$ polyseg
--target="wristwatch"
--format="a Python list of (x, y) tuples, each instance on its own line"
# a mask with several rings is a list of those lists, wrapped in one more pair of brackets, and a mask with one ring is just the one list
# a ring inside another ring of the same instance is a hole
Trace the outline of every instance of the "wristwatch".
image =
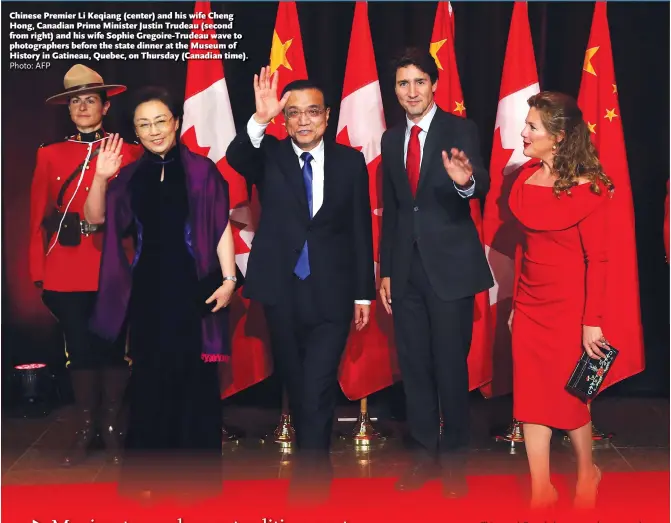
[(223, 279), (224, 282), (229, 280), (235, 282), (237, 282), (237, 277), (235, 276), (224, 276)]

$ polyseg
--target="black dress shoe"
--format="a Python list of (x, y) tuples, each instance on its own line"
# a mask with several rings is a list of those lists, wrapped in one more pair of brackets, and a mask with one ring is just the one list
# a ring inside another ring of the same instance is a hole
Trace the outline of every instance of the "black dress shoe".
[(299, 451), (292, 464), (292, 471), (289, 486), (289, 501), (291, 505), (312, 506), (320, 506), (329, 499), (333, 472), (329, 454), (324, 452)]
[(466, 479), (466, 456), (460, 453), (455, 455), (443, 455), (441, 458), (441, 473), (443, 488), (443, 497), (450, 499), (458, 499), (466, 497), (468, 493), (468, 487)]
[(412, 466), (409, 470), (404, 473), (395, 485), (395, 489), (401, 491), (411, 491), (420, 489), (426, 482), (439, 477), (440, 470), (436, 463), (432, 461), (421, 461)]
[(443, 485), (443, 497), (450, 499), (458, 499), (465, 498), (468, 493), (468, 487), (465, 475), (459, 476), (447, 476), (443, 475), (442, 481)]

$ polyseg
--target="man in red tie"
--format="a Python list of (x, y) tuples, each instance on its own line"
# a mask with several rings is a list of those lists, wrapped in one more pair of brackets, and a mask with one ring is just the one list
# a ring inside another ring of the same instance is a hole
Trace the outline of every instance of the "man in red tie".
[[(382, 155), (384, 212), (380, 249), (381, 277), (380, 297), (387, 312), (393, 315), (398, 358), (406, 396), (407, 419), (412, 437), (418, 448), (417, 461), (396, 486), (402, 490), (413, 490), (438, 473), (442, 464), (445, 495), (457, 496), (465, 494), (465, 481), (452, 481), (454, 469), (445, 464), (462, 461), (450, 459), (457, 455), (463, 457), (469, 441), (468, 374), (467, 359), (471, 338), (475, 294), (493, 286), (493, 279), (474, 224), (471, 220), (469, 198), (484, 198), (489, 188), (489, 176), (480, 156), (478, 133), (474, 123), (445, 112), (435, 105), (433, 96), (437, 87), (438, 71), (431, 54), (410, 49), (397, 61), (395, 69), (395, 93), (406, 114), (406, 121), (386, 131), (381, 140)], [(444, 433), (441, 441), (439, 410), (444, 419)]]

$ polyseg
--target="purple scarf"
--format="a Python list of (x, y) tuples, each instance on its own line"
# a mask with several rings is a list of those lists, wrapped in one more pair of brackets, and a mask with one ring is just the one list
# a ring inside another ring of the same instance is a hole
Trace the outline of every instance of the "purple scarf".
[[(117, 177), (109, 183), (106, 198), (106, 215), (100, 271), (99, 289), (95, 307), (90, 323), (92, 331), (107, 340), (115, 340), (119, 336), (126, 316), (131, 293), (132, 281), (131, 266), (122, 245), (122, 237), (134, 220), (130, 198), (129, 183), (143, 158), (122, 168)], [(197, 275), (200, 280), (216, 270), (221, 270), (216, 248), (228, 223), (229, 209), (228, 184), (210, 159), (192, 152), (185, 145), (179, 144), (181, 161), (185, 171), (189, 204), (190, 246), (195, 259)], [(201, 358), (206, 362), (230, 361), (230, 347), (227, 309), (223, 309), (216, 313), (205, 316), (201, 321), (202, 340), (203, 344)]]

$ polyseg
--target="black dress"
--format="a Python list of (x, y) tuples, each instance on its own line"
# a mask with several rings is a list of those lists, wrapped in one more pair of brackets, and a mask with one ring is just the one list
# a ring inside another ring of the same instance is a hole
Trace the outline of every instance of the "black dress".
[[(133, 361), (130, 388), (130, 412), (126, 448), (133, 451), (208, 450), (219, 453), (221, 449), (221, 404), (216, 364), (202, 362), (201, 349), (200, 313), (195, 299), (197, 279), (195, 262), (185, 239), (185, 227), (189, 214), (188, 196), (185, 173), (179, 155), (179, 147), (174, 147), (165, 158), (146, 152), (130, 184), (131, 207), (135, 215), (139, 249), (134, 262), (132, 291), (129, 310), (130, 338), (129, 353)], [(165, 178), (161, 182), (161, 170)]]

